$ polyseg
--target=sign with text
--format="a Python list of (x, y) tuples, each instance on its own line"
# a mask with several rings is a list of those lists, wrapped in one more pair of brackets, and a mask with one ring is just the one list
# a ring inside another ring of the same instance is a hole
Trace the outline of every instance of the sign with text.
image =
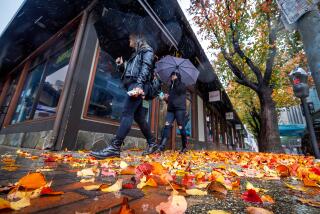
[(320, 0), (276, 0), (279, 8), (285, 17), (289, 24), (293, 24), (294, 23), (303, 15), (307, 12), (310, 11), (315, 8), (316, 5)]
[(226, 115), (226, 120), (233, 120), (234, 118), (234, 113), (232, 112), (228, 112), (224, 115)]
[(214, 102), (221, 101), (221, 95), (220, 90), (216, 90), (218, 91), (213, 91), (209, 92), (209, 102)]

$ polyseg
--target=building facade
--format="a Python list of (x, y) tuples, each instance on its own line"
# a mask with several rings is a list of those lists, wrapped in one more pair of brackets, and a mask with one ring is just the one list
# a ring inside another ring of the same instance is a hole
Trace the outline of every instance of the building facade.
[[(122, 86), (120, 75), (116, 68), (115, 59), (120, 56), (127, 60), (131, 53), (128, 44), (129, 34), (141, 27), (149, 43), (154, 48), (157, 60), (167, 54), (190, 59), (200, 72), (197, 84), (188, 88), (187, 108), (188, 114), (187, 132), (191, 149), (228, 149), (243, 148), (243, 138), (242, 125), (231, 103), (183, 13), (177, 1), (161, 0), (135, 0), (100, 0), (54, 1), (26, 0), (0, 38), (0, 126), (0, 144), (5, 145), (30, 148), (63, 150), (90, 149), (94, 146), (107, 144), (113, 136), (118, 126), (126, 93)], [(166, 111), (166, 104), (158, 99), (143, 102), (147, 120), (154, 135), (160, 137)], [(125, 142), (125, 148), (144, 148), (145, 142), (138, 126), (134, 125)], [(180, 145), (176, 127), (174, 127), (168, 148), (177, 149)], [(212, 90), (219, 93), (219, 99), (209, 102), (209, 94)]]

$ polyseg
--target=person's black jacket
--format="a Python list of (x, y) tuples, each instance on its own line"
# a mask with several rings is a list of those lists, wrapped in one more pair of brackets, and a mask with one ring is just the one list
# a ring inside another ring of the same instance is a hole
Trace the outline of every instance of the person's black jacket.
[(128, 77), (132, 78), (136, 83), (137, 81), (137, 87), (143, 88), (144, 83), (147, 81), (150, 76), (150, 71), (153, 67), (154, 55), (153, 49), (149, 46), (148, 45), (144, 45), (143, 47), (138, 48), (138, 50), (134, 53), (133, 54), (128, 61), (127, 61), (122, 69), (124, 68), (124, 70), (122, 78)]
[(182, 81), (181, 83), (181, 78), (180, 74), (177, 74), (178, 77), (179, 78), (174, 81), (171, 82), (171, 84), (169, 92), (168, 102), (168, 106), (167, 110), (170, 111), (182, 110), (186, 110), (186, 87), (184, 83)]

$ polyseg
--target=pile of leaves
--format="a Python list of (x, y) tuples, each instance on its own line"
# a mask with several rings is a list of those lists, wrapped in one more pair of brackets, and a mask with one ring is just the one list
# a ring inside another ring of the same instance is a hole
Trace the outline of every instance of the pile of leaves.
[[(276, 203), (272, 194), (268, 194), (268, 190), (255, 186), (248, 181), (244, 186), (240, 183), (241, 178), (250, 178), (262, 180), (283, 180), (283, 185), (290, 190), (307, 193), (315, 190), (320, 190), (320, 164), (315, 161), (313, 157), (293, 155), (264, 153), (200, 151), (191, 151), (182, 155), (176, 152), (168, 152), (143, 157), (127, 153), (121, 158), (114, 158), (102, 160), (96, 160), (81, 151), (77, 153), (66, 152), (62, 153), (44, 153), (38, 158), (48, 164), (36, 172), (30, 173), (13, 185), (9, 185), (0, 190), (1, 192), (8, 191), (7, 198), (0, 201), (0, 209), (10, 208), (15, 210), (30, 205), (30, 199), (44, 195), (63, 194), (62, 192), (55, 192), (50, 188), (51, 182), (47, 182), (42, 172), (53, 170), (49, 164), (68, 164), (77, 171), (76, 175), (81, 183), (85, 183), (83, 188), (87, 191), (97, 191), (118, 193), (123, 189), (133, 189), (156, 188), (160, 186), (165, 186), (170, 196), (166, 202), (159, 203), (156, 209), (159, 213), (184, 213), (187, 208), (187, 197), (192, 196), (200, 196), (214, 194), (226, 195), (233, 191), (240, 191), (241, 199), (256, 206)], [(312, 199), (298, 198), (298, 202), (312, 206), (320, 207), (320, 202)], [(124, 200), (121, 210), (127, 210), (119, 213), (131, 213), (135, 212), (128, 206), (128, 201)], [(251, 213), (261, 212), (261, 208), (266, 213), (273, 213), (262, 208), (248, 207), (246, 212)], [(33, 160), (38, 159), (26, 152), (18, 151), (18, 155)], [(100, 182), (102, 177), (111, 177), (115, 181), (111, 183)], [(212, 209), (211, 213), (219, 212)]]

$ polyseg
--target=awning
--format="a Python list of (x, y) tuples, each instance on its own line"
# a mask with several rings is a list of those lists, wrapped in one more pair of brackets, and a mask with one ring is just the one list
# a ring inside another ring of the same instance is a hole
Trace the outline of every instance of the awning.
[(288, 125), (281, 125), (277, 126), (279, 127), (280, 136), (297, 136), (302, 137), (304, 135), (306, 127), (304, 124), (292, 124)]

